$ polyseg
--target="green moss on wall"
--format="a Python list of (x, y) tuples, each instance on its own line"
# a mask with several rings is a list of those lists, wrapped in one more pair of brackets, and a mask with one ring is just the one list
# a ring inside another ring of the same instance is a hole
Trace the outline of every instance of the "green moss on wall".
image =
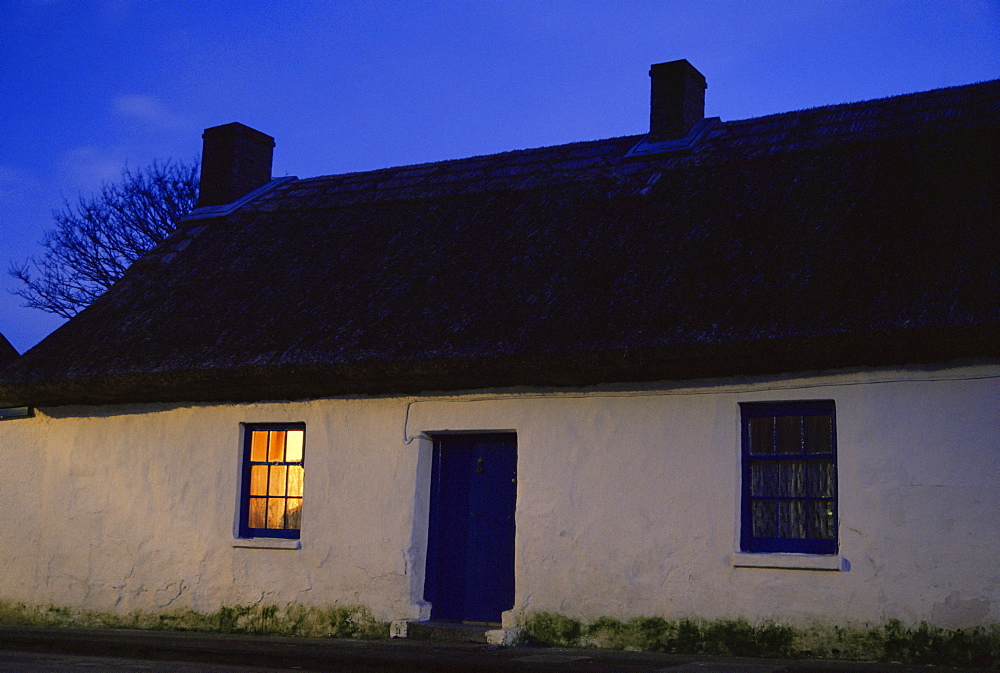
[(212, 613), (189, 611), (176, 611), (161, 613), (133, 613), (128, 615), (76, 609), (58, 606), (32, 606), (21, 603), (0, 601), (0, 624), (11, 625), (75, 627), (86, 628), (123, 628), (296, 636), (377, 639), (389, 637), (389, 623), (374, 618), (365, 606), (308, 607), (292, 604), (282, 607), (270, 605), (225, 606)]
[[(685, 619), (670, 621), (657, 616), (636, 618), (624, 621), (606, 616), (588, 623), (556, 613), (538, 612), (524, 616), (520, 624), (531, 641), (555, 646), (656, 651), (676, 653), (758, 657), (785, 657), (865, 660), (904, 663), (1000, 667), (1000, 624), (951, 631), (923, 623), (909, 627), (896, 619), (881, 625), (830, 626), (822, 625), (797, 628), (773, 622), (751, 623), (742, 619), (707, 620)], [(123, 615), (55, 606), (35, 606), (0, 600), (0, 624), (92, 628), (123, 628), (316, 637), (380, 639), (389, 637), (389, 623), (375, 619), (364, 606), (309, 607), (293, 604), (282, 607), (274, 605), (225, 606), (212, 613), (180, 611)]]
[(566, 647), (586, 647), (732, 656), (851, 659), (924, 664), (968, 665), (985, 667), (1000, 666), (1000, 624), (957, 630), (943, 629), (924, 623), (912, 627), (895, 620), (882, 625), (829, 626), (817, 625), (807, 628), (797, 628), (773, 622), (754, 624), (742, 619), (705, 620), (687, 619), (669, 621), (660, 617), (643, 617), (626, 621), (605, 617), (587, 623), (565, 616), (543, 611), (524, 616), (521, 625), (530, 639), (535, 642)]

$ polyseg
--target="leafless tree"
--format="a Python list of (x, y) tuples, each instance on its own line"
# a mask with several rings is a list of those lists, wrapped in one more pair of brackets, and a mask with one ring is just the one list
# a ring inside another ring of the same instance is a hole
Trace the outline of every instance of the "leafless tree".
[(124, 169), (119, 183), (105, 183), (99, 193), (88, 197), (80, 196), (75, 206), (65, 201), (62, 209), (53, 212), (56, 228), (46, 232), (43, 242), (45, 252), (43, 257), (12, 265), (8, 272), (23, 285), (11, 291), (26, 300), (25, 306), (71, 318), (92, 302), (120, 278), (133, 262), (169, 235), (176, 227), (177, 220), (191, 211), (197, 199), (198, 161), (190, 163), (167, 161), (140, 170)]

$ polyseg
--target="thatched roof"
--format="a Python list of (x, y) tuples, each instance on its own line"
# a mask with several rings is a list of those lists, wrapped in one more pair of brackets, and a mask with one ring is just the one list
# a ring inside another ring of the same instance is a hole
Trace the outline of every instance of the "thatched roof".
[(568, 386), (939, 362), (1000, 356), (997, 266), (1000, 81), (731, 122), (717, 122), (689, 152), (626, 156), (642, 135), (360, 173), (288, 181), (226, 216), (188, 221), (95, 303), (0, 373), (0, 402), (13, 404), (282, 399), (347, 394), (384, 394), (507, 386)]
[(18, 351), (14, 348), (2, 333), (0, 333), (0, 368), (17, 358), (19, 355)]

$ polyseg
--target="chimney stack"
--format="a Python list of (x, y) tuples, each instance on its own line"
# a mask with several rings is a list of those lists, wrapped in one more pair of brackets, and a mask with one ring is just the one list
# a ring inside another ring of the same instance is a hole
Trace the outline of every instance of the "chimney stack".
[(697, 122), (704, 118), (705, 91), (707, 84), (704, 76), (687, 61), (680, 60), (652, 65), (649, 74), (651, 78), (651, 98), (649, 143), (684, 138)]
[(272, 137), (239, 123), (234, 123), (208, 128), (204, 132), (198, 207), (223, 205), (228, 204), (270, 181), (273, 153), (275, 143)]

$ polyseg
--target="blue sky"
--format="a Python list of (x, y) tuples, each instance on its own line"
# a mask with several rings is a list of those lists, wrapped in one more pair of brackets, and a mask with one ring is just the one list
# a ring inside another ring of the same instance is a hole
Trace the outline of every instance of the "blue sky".
[(0, 331), (23, 353), (60, 324), (60, 319), (18, 305), (23, 301), (5, 291), (17, 283), (5, 273), (10, 264), (41, 254), (43, 233), (52, 226), (52, 210), (117, 178), (125, 165), (137, 169), (159, 159), (193, 159), (200, 151), (203, 128), (237, 120), (276, 137), (274, 175), (315, 176), (646, 132), (648, 123), (648, 65), (685, 57), (707, 77), (706, 114), (729, 120), (1000, 78), (1000, 0), (690, 0), (348, 1), (4, 0), (0, 4)]

